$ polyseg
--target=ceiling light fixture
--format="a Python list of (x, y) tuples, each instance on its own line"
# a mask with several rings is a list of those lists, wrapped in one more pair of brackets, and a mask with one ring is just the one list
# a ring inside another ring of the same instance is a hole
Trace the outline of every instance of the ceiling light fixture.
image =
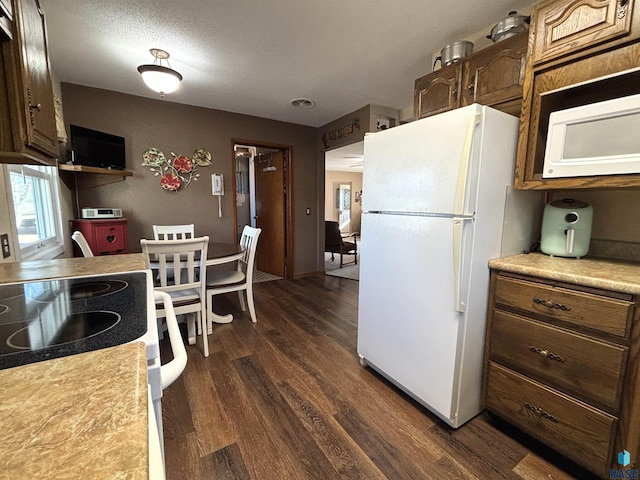
[[(153, 90), (160, 93), (163, 98), (166, 94), (171, 93), (179, 87), (180, 83), (183, 78), (181, 74), (171, 68), (168, 61), (170, 54), (163, 50), (154, 48), (149, 51), (155, 57), (154, 64), (139, 65), (137, 69), (141, 75), (146, 85)], [(168, 66), (161, 65), (164, 59)]]
[(291, 105), (295, 107), (301, 107), (307, 109), (313, 108), (315, 106), (315, 102), (312, 100), (305, 98), (295, 98), (290, 101)]

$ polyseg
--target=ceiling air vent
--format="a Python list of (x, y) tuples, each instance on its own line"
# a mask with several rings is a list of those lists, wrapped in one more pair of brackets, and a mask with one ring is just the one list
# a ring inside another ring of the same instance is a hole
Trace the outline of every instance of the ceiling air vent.
[(313, 108), (315, 106), (315, 102), (312, 100), (305, 98), (296, 98), (290, 101), (291, 105), (295, 107), (301, 107), (307, 109)]

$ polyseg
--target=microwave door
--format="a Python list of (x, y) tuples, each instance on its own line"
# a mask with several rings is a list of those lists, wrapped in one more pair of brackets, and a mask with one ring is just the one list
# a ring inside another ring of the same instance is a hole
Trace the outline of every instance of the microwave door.
[(550, 115), (542, 178), (552, 178), (640, 173), (640, 137), (637, 133), (640, 129), (640, 94), (553, 112)]

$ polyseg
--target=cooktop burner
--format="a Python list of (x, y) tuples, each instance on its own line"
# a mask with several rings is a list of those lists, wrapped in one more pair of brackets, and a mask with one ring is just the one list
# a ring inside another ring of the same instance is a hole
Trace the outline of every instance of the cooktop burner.
[[(62, 289), (52, 293), (54, 297), (56, 297), (60, 295), (67, 294), (70, 300), (75, 300), (96, 297), (116, 293), (127, 287), (127, 282), (118, 280), (105, 280), (103, 281), (95, 281), (70, 285), (67, 289)], [(31, 300), (35, 301), (44, 302), (55, 301), (55, 298), (45, 298), (34, 298)]]
[(14, 284), (0, 284), (0, 369), (127, 343), (143, 336), (147, 330), (147, 274), (143, 272), (132, 272), (124, 274), (60, 279)]
[(72, 314), (63, 319), (62, 324), (56, 329), (50, 332), (50, 337), (40, 328), (33, 328), (33, 322), (9, 335), (4, 345), (0, 345), (0, 353), (9, 353), (21, 350), (35, 350), (54, 345), (60, 345), (66, 343), (88, 338), (106, 331), (114, 326), (121, 320), (121, 316), (115, 312), (105, 311), (91, 311)]

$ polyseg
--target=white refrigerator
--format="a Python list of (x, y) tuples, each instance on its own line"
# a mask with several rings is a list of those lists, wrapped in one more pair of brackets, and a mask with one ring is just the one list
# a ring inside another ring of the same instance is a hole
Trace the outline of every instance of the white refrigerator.
[(363, 210), (361, 233), (359, 299), (357, 348), (361, 363), (374, 369), (456, 429), (481, 411), (480, 397), (489, 278), (488, 259), (521, 252), (532, 244), (540, 195), (536, 192), (519, 192), (512, 189), (519, 119), (488, 107), (475, 104), (366, 136), (364, 141)]

